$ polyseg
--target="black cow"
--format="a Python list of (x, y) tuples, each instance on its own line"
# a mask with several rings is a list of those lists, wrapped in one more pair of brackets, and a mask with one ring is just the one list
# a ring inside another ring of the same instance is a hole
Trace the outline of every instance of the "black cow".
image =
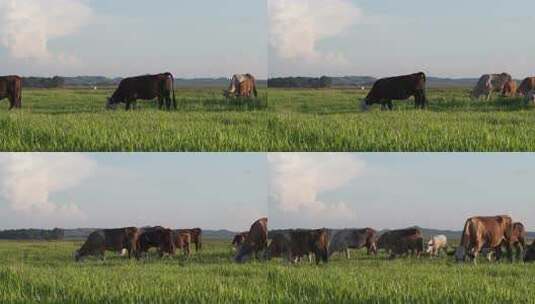
[(0, 79), (0, 101), (3, 99), (8, 98), (10, 103), (9, 109), (18, 108), (22, 108), (22, 78), (18, 76), (2, 76)]
[(372, 104), (381, 104), (383, 109), (387, 108), (391, 111), (393, 108), (392, 100), (406, 100), (414, 95), (416, 108), (425, 108), (428, 104), (426, 96), (426, 75), (422, 72), (414, 74), (380, 79), (375, 82), (372, 89), (362, 103), (362, 109), (367, 110)]
[(108, 100), (107, 105), (107, 109), (113, 109), (120, 103), (126, 103), (126, 110), (129, 110), (134, 103), (139, 99), (144, 100), (151, 100), (157, 97), (159, 107), (161, 110), (165, 102), (166, 109), (170, 110), (172, 101), (174, 110), (177, 107), (174, 90), (174, 76), (170, 73), (162, 73), (164, 74), (147, 75), (123, 79), (114, 93)]

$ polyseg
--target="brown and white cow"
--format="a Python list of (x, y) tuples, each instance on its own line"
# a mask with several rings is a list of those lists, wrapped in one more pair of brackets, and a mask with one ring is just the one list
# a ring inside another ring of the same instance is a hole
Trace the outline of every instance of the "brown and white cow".
[(440, 256), (439, 255), (440, 251), (443, 250), (447, 256), (448, 242), (447, 237), (444, 235), (436, 235), (431, 238), (428, 242), (428, 246), (426, 252), (427, 253), (434, 257)]
[(503, 93), (505, 88), (506, 84), (511, 82), (513, 80), (511, 75), (507, 73), (502, 73), (500, 74), (486, 74), (481, 76), (476, 85), (472, 91), (471, 96), (476, 99), (480, 98), (481, 96), (485, 96), (488, 101), (494, 92)]
[(190, 229), (179, 229), (175, 230), (176, 232), (189, 233), (191, 234), (191, 243), (195, 244), (195, 251), (197, 252), (202, 249), (202, 229), (200, 228), (192, 228)]
[(0, 79), (0, 101), (6, 98), (8, 99), (10, 103), (9, 110), (16, 108), (22, 108), (22, 78), (18, 76), (2, 76)]
[(105, 251), (121, 252), (126, 248), (129, 259), (133, 255), (137, 256), (137, 243), (139, 236), (139, 230), (134, 227), (126, 227), (128, 228), (98, 230), (91, 233), (83, 245), (75, 252), (74, 257), (77, 262), (88, 256), (97, 256), (104, 260)]
[(424, 242), (423, 235), (420, 229), (416, 228), (408, 228), (406, 229), (394, 230), (383, 233), (380, 237), (377, 243), (377, 247), (380, 249), (385, 249), (390, 255), (390, 259), (394, 259), (398, 256), (409, 255), (409, 253), (418, 257), (423, 253), (424, 249)]
[(350, 259), (350, 249), (357, 249), (366, 248), (369, 255), (377, 255), (377, 233), (374, 229), (370, 228), (365, 228), (363, 229), (352, 229), (334, 230), (330, 231), (331, 235), (328, 248), (329, 255), (339, 252), (345, 251), (347, 259)]
[(371, 90), (367, 96), (362, 102), (361, 106), (363, 110), (367, 111), (370, 105), (377, 104), (381, 104), (382, 108), (392, 110), (393, 108), (392, 100), (406, 100), (414, 95), (416, 108), (425, 108), (428, 103), (426, 96), (426, 75), (422, 72), (418, 73), (394, 77), (380, 79), (375, 82)]
[(535, 105), (535, 89), (531, 90), (525, 94), (525, 100), (526, 104), (530, 104)]
[(456, 261), (465, 261), (467, 257), (472, 259), (475, 264), (478, 256), (484, 247), (495, 249), (498, 254), (498, 249), (505, 245), (507, 249), (509, 259), (512, 261), (512, 252), (511, 252), (513, 224), (511, 217), (507, 216), (488, 216), (486, 217), (479, 216), (475, 217), (472, 217), (466, 220), (461, 239), (461, 242), (455, 253)]
[(519, 95), (526, 96), (530, 91), (534, 91), (535, 89), (535, 77), (526, 77), (521, 83), (517, 91)]
[(189, 257), (190, 255), (190, 246), (192, 238), (190, 232), (181, 232), (177, 230), (174, 230), (173, 233), (174, 233), (173, 238), (175, 246), (177, 249), (181, 249), (183, 252), (184, 256)]
[(161, 74), (132, 77), (123, 79), (116, 90), (110, 98), (108, 98), (107, 107), (109, 109), (114, 109), (120, 103), (126, 103), (126, 110), (130, 110), (131, 106), (135, 104), (137, 100), (151, 100), (157, 97), (160, 110), (165, 105), (168, 110), (170, 110), (172, 102), (174, 110), (177, 108), (174, 89), (174, 78), (172, 74), (167, 72)]
[(268, 230), (268, 218), (261, 218), (253, 223), (246, 238), (239, 248), (238, 252), (234, 258), (236, 262), (241, 263), (253, 255), (258, 258), (260, 253), (267, 248)]
[(224, 93), (225, 97), (244, 97), (249, 98), (253, 96), (257, 98), (258, 94), (256, 84), (256, 80), (254, 76), (250, 74), (235, 74), (232, 78), (228, 90), (225, 90)]

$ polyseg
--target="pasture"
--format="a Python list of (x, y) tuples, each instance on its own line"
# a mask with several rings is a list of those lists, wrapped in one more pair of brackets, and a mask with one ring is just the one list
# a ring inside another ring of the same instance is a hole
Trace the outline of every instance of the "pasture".
[(390, 262), (383, 253), (376, 257), (370, 257), (361, 251), (353, 251), (349, 261), (342, 255), (334, 255), (329, 264), (318, 266), (306, 263), (288, 266), (278, 259), (267, 262), (255, 262), (238, 265), (232, 262), (229, 241), (207, 241), (202, 253), (195, 254), (187, 260), (179, 256), (172, 259), (162, 259), (155, 258), (142, 262), (130, 261), (108, 252), (106, 262), (90, 259), (82, 263), (74, 263), (72, 253), (81, 242), (18, 242), (0, 241), (0, 302), (23, 303), (33, 302), (50, 303), (228, 303), (353, 303), (357, 302), (374, 303), (532, 303), (535, 296), (535, 265), (518, 263), (512, 264), (506, 262), (491, 264), (483, 260), (476, 266), (470, 264), (460, 265), (453, 262), (451, 257), (434, 258), (402, 258)]
[(363, 152), (424, 152), (535, 151), (535, 111), (533, 106), (525, 105), (522, 98), (505, 98), (495, 97), (489, 101), (473, 101), (468, 96), (468, 89), (431, 89), (428, 93), (430, 108), (424, 111), (414, 109), (413, 102), (395, 102), (395, 111), (381, 111), (378, 105), (369, 112), (362, 112), (358, 102), (364, 98), (366, 91), (347, 89), (308, 90), (304, 89), (260, 89), (260, 97), (252, 102), (224, 99), (220, 88), (177, 89), (176, 93), (179, 110), (170, 112), (158, 111), (154, 102), (139, 101), (137, 111), (124, 112), (123, 107), (115, 111), (104, 110), (106, 98), (111, 95), (111, 90), (68, 89), (25, 90), (23, 94), (23, 110), (7, 112), (7, 102), (0, 103), (0, 151), (85, 151), (89, 152), (172, 151), (178, 152), (201, 151), (243, 152), (247, 151), (268, 152), (272, 151)]
[(282, 113), (269, 131), (274, 140), (273, 147), (279, 151), (319, 151), (323, 152), (344, 151), (369, 152), (448, 152), (457, 151), (468, 152), (491, 151), (535, 151), (535, 111), (533, 106), (526, 106), (522, 98), (505, 98), (495, 97), (488, 101), (475, 101), (468, 97), (469, 89), (428, 89), (429, 110), (415, 110), (412, 97), (408, 102), (394, 101), (394, 112), (381, 111), (379, 106), (374, 106), (370, 112), (361, 112), (360, 101), (366, 96), (367, 91), (348, 89), (328, 89), (322, 90), (300, 89), (269, 89), (270, 107)]
[(259, 98), (248, 102), (241, 100), (227, 100), (222, 95), (222, 89), (180, 89), (175, 92), (179, 110), (169, 112), (159, 111), (155, 102), (138, 101), (138, 110), (126, 112), (123, 105), (116, 111), (105, 111), (106, 99), (112, 94), (112, 90), (68, 89), (32, 90), (23, 90), (23, 110), (7, 113), (7, 102), (0, 102), (0, 151), (85, 151), (90, 152), (149, 151), (259, 151), (268, 149), (269, 136), (267, 130), (269, 115), (266, 111), (267, 105), (267, 94), (265, 90), (259, 92)]

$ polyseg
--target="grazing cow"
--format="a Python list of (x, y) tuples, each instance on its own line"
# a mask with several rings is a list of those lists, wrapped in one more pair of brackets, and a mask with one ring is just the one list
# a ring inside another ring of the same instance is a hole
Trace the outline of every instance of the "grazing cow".
[(524, 261), (527, 262), (535, 262), (535, 241), (533, 241), (533, 242), (527, 249), (524, 257)]
[(442, 250), (447, 254), (448, 245), (447, 238), (445, 235), (436, 235), (431, 238), (428, 242), (428, 247), (426, 252), (432, 256), (439, 256), (440, 250)]
[(390, 259), (394, 259), (397, 256), (408, 255), (410, 250), (410, 253), (419, 257), (424, 250), (424, 245), (423, 234), (419, 229), (415, 228), (407, 228), (409, 229), (394, 230), (383, 233), (380, 237), (377, 243), (377, 247), (380, 249), (384, 249), (390, 253)]
[(502, 93), (502, 96), (507, 97), (512, 97), (516, 96), (517, 92), (517, 84), (515, 80), (511, 79), (511, 80), (505, 83)]
[(505, 244), (509, 258), (512, 262), (512, 251), (511, 244), (513, 225), (511, 217), (507, 216), (494, 216), (490, 217), (473, 217), (466, 220), (460, 244), (455, 253), (456, 261), (465, 261), (467, 257), (472, 259), (475, 264), (477, 262), (477, 258), (483, 248), (488, 247), (495, 250), (498, 260), (500, 255), (501, 247)]
[(486, 96), (486, 100), (490, 99), (492, 93), (494, 92), (503, 93), (505, 88), (506, 84), (511, 82), (513, 80), (511, 75), (506, 73), (499, 74), (486, 74), (481, 76), (473, 90), (471, 94), (473, 98), (477, 99), (481, 96)]
[(197, 252), (200, 250), (202, 250), (202, 229), (200, 228), (194, 228), (190, 229), (178, 229), (174, 231), (179, 232), (187, 232), (191, 234), (191, 243), (195, 244), (195, 251)]
[(235, 257), (235, 261), (239, 263), (243, 262), (252, 255), (258, 258), (258, 254), (262, 251), (267, 248), (268, 226), (268, 218), (261, 218), (253, 223), (246, 238), (241, 245), (238, 250), (238, 252)]
[(535, 77), (526, 77), (521, 83), (517, 90), (518, 94), (525, 96), (531, 91), (534, 91), (535, 89)]
[(230, 97), (245, 97), (250, 98), (253, 94), (256, 98), (258, 95), (255, 77), (250, 74), (237, 74), (232, 77), (228, 90), (225, 90), (224, 93), (225, 97), (229, 98)]
[(22, 78), (18, 76), (2, 76), (0, 79), (0, 101), (7, 97), (10, 103), (9, 110), (16, 108), (22, 108)]
[(392, 111), (393, 107), (392, 100), (406, 100), (414, 95), (416, 108), (425, 108), (428, 103), (426, 96), (426, 75), (422, 72), (413, 74), (389, 78), (385, 78), (377, 80), (369, 93), (362, 103), (362, 109), (367, 110), (372, 104), (381, 104), (383, 109), (387, 108)]
[(157, 97), (160, 110), (165, 103), (167, 110), (170, 110), (172, 101), (175, 110), (177, 107), (174, 90), (174, 76), (170, 73), (164, 73), (162, 74), (140, 76), (123, 79), (114, 93), (108, 100), (107, 105), (107, 109), (113, 109), (120, 103), (126, 103), (126, 110), (129, 110), (134, 103), (139, 99), (144, 100), (151, 100)]
[(525, 95), (525, 100), (526, 104), (531, 104), (535, 105), (535, 89), (530, 91)]
[(159, 226), (155, 226), (157, 227), (144, 228), (138, 238), (138, 253), (137, 257), (138, 259), (143, 255), (148, 253), (149, 249), (154, 247), (158, 248), (158, 253), (161, 258), (166, 253), (169, 255), (174, 255), (176, 249), (172, 230), (168, 229)]
[(175, 246), (175, 248), (180, 249), (182, 249), (184, 256), (189, 257), (190, 255), (190, 246), (192, 237), (190, 232), (181, 232), (178, 230), (174, 230), (173, 233), (174, 233), (173, 238)]
[(352, 229), (336, 230), (332, 231), (332, 238), (331, 236), (328, 249), (329, 255), (331, 255), (336, 252), (340, 252), (345, 251), (347, 259), (350, 259), (350, 253), (349, 249), (356, 249), (367, 248), (368, 255), (377, 255), (377, 249), (376, 245), (377, 239), (377, 233), (374, 229), (368, 228), (363, 229)]
[(104, 261), (104, 255), (106, 250), (110, 251), (121, 252), (126, 248), (129, 259), (133, 255), (137, 255), (137, 242), (139, 235), (139, 230), (134, 227), (126, 227), (128, 228), (98, 230), (91, 233), (84, 244), (82, 245), (80, 249), (75, 252), (74, 256), (76, 261), (80, 261), (87, 256), (98, 256)]
[(232, 242), (232, 246), (237, 250), (240, 246), (245, 240), (247, 238), (248, 232), (242, 232), (235, 235)]
[(304, 257), (308, 257), (310, 263), (312, 262), (311, 258), (313, 254), (317, 265), (322, 261), (327, 264), (329, 257), (329, 253), (328, 249), (329, 243), (329, 233), (327, 229), (305, 230), (307, 229), (298, 229), (296, 230), (288, 230), (279, 232), (274, 234), (268, 251), (269, 257), (283, 257), (288, 261), (292, 263), (296, 263)]

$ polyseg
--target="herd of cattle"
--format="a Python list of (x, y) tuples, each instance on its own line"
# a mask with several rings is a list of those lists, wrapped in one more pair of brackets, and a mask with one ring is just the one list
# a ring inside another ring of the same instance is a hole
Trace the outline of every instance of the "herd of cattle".
[[(393, 110), (393, 100), (406, 100), (414, 96), (416, 108), (425, 108), (428, 104), (426, 96), (426, 88), (427, 76), (422, 72), (413, 74), (400, 76), (380, 79), (375, 82), (371, 90), (361, 104), (363, 110), (367, 110), (372, 104), (380, 104), (383, 109)], [(525, 98), (526, 103), (535, 103), (535, 77), (528, 77), (523, 80), (519, 86), (509, 73), (502, 73), (500, 74), (486, 74), (481, 76), (471, 93), (471, 98), (478, 99), (484, 95), (488, 101), (493, 93), (500, 93), (504, 97), (511, 97), (520, 96)]]
[[(411, 228), (387, 231), (381, 234), (372, 228), (356, 229), (320, 229), (268, 230), (268, 218), (262, 218), (254, 222), (249, 231), (237, 234), (231, 242), (236, 250), (235, 261), (241, 263), (253, 257), (260, 260), (269, 260), (273, 258), (282, 258), (291, 263), (296, 263), (306, 257), (311, 263), (313, 258), (317, 264), (321, 262), (327, 263), (334, 253), (345, 253), (348, 259), (350, 258), (350, 249), (366, 249), (369, 255), (377, 255), (379, 250), (384, 250), (392, 258), (411, 255), (419, 257), (425, 254), (438, 257), (442, 251), (447, 255), (453, 255), (458, 262), (472, 260), (475, 264), (479, 255), (483, 255), (490, 261), (502, 259), (504, 247), (508, 258), (512, 262), (514, 258), (528, 262), (535, 262), (535, 240), (529, 247), (526, 240), (527, 234), (523, 223), (514, 223), (510, 216), (499, 216), (485, 217), (480, 216), (467, 219), (462, 234), (459, 245), (451, 252), (446, 235), (431, 236), (426, 243), (421, 229)], [(99, 230), (90, 234), (87, 240), (74, 255), (76, 262), (90, 255), (103, 258), (106, 250), (113, 251), (139, 259), (147, 255), (149, 249), (156, 248), (160, 257), (167, 255), (175, 255), (176, 249), (181, 249), (186, 257), (190, 255), (190, 244), (194, 243), (197, 251), (202, 247), (201, 237), (202, 232), (201, 228), (173, 230), (158, 226), (149, 228), (130, 228)]]
[[(126, 105), (126, 110), (130, 110), (133, 106), (135, 108), (137, 100), (157, 100), (160, 110), (165, 106), (167, 110), (177, 107), (174, 88), (174, 77), (170, 72), (152, 75), (146, 75), (126, 78), (120, 81), (119, 85), (112, 95), (107, 101), (106, 106), (107, 109), (115, 109), (118, 105), (122, 103)], [(250, 74), (237, 74), (232, 77), (228, 90), (224, 90), (224, 96), (228, 98), (234, 97), (249, 98), (258, 96), (255, 77)], [(22, 78), (18, 76), (2, 76), (0, 79), (0, 101), (6, 98), (10, 101), (10, 109), (22, 107)]]
[[(167, 110), (177, 107), (174, 88), (174, 76), (169, 72), (152, 75), (148, 75), (126, 78), (119, 83), (118, 87), (106, 103), (107, 109), (114, 109), (121, 103), (126, 104), (126, 111), (136, 106), (136, 100), (157, 100), (160, 110), (165, 106)], [(362, 109), (367, 110), (372, 104), (380, 104), (383, 109), (393, 110), (393, 100), (406, 100), (414, 96), (416, 108), (425, 108), (428, 104), (426, 93), (427, 76), (422, 72), (413, 74), (380, 79), (375, 82), (369, 93), (362, 102)], [(505, 97), (524, 96), (526, 102), (535, 103), (535, 77), (524, 78), (519, 87), (510, 74), (505, 73), (499, 74), (486, 74), (481, 77), (470, 95), (477, 100), (484, 95), (488, 100), (496, 91)], [(232, 78), (228, 89), (224, 91), (224, 96), (228, 98), (233, 97), (242, 97), (249, 98), (258, 95), (255, 77), (250, 74), (236, 74)], [(0, 78), (0, 101), (5, 98), (9, 99), (10, 109), (22, 107), (22, 78), (18, 76), (5, 76)]]

